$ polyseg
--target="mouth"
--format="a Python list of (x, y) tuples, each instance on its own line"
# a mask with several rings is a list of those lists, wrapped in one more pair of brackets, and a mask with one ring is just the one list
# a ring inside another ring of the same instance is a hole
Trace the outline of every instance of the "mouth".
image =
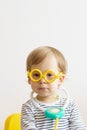
[(43, 86), (42, 86), (38, 88), (40, 89), (38, 90), (44, 90), (49, 89), (47, 87)]

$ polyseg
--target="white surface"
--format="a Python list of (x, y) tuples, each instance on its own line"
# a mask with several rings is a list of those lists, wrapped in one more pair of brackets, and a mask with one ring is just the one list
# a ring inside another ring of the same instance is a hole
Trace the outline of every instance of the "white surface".
[(4, 130), (4, 122), (7, 116), (12, 113), (20, 112), (22, 103), (28, 100), (30, 93), (30, 89), (27, 83), (26, 72), (26, 68), (25, 66), (26, 62), (26, 58), (29, 52), (36, 47), (43, 45), (50, 45), (55, 47), (59, 49), (65, 56), (68, 62), (68, 73), (67, 78), (63, 85), (67, 88), (71, 96), (75, 99), (78, 104), (85, 124), (87, 124), (87, 75), (87, 47), (86, 48), (87, 40), (87, 0), (72, 0), (74, 1), (66, 0), (60, 0), (62, 1), (54, 0), (31, 0), (33, 1), (27, 0), (17, 0), (13, 1), (9, 0), (1, 0), (0, 3), (0, 130)]

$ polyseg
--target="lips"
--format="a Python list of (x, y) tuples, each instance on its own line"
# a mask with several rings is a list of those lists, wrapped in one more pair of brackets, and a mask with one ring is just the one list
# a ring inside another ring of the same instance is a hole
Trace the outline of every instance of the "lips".
[(38, 89), (43, 90), (47, 89), (47, 87), (43, 86), (42, 86)]

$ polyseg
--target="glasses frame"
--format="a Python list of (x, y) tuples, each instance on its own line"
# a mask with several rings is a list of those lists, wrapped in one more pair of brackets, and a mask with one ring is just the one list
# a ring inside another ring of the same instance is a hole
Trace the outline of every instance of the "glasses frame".
[[(30, 79), (34, 82), (38, 82), (43, 78), (44, 78), (46, 82), (51, 83), (55, 81), (55, 80), (60, 78), (61, 77), (63, 73), (61, 72), (60, 71), (57, 75), (54, 71), (50, 70), (48, 70), (43, 73), (42, 74), (41, 70), (37, 69), (32, 69), (32, 70), (27, 72), (27, 77), (29, 78), (30, 76)], [(48, 72), (50, 72), (54, 73), (54, 79), (50, 80), (48, 80), (47, 81), (46, 76)], [(40, 76), (37, 80), (36, 80), (32, 78), (32, 73), (35, 71), (39, 72)]]

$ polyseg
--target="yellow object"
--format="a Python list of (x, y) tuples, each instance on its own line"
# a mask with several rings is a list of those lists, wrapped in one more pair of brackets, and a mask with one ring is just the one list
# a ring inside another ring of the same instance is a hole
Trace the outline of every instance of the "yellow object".
[(63, 73), (61, 72), (60, 71), (57, 75), (54, 71), (50, 70), (48, 70), (43, 73), (42, 74), (41, 70), (37, 69), (33, 69), (30, 71), (28, 71), (27, 76), (31, 78), (30, 79), (34, 82), (38, 82), (43, 78), (44, 78), (46, 82), (51, 83), (53, 82), (57, 79), (61, 77)]
[[(20, 123), (21, 125), (20, 120), (20, 113), (16, 113), (9, 115), (5, 121), (4, 130), (21, 130), (21, 128)], [(55, 125), (54, 130), (57, 130), (58, 122), (58, 118), (56, 118), (56, 121)]]
[(55, 125), (54, 130), (57, 130), (58, 122), (58, 118), (56, 118), (56, 122)]
[(4, 130), (21, 130), (20, 125), (20, 113), (14, 113), (16, 114), (12, 114), (8, 116), (5, 122)]

